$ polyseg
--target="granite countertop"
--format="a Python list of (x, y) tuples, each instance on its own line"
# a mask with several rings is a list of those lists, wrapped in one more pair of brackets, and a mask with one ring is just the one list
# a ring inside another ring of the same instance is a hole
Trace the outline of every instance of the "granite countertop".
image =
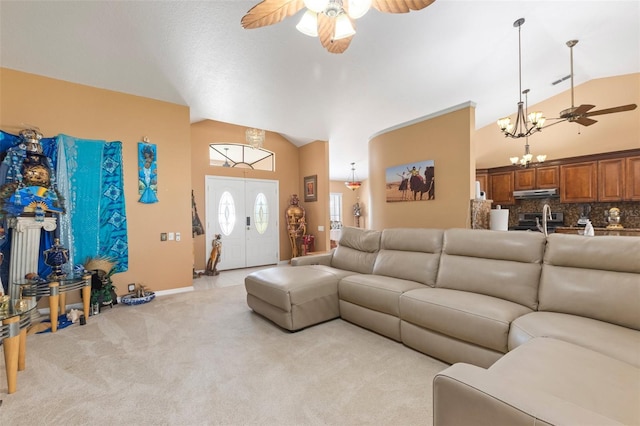
[[(612, 229), (608, 229), (605, 227), (594, 227), (594, 232), (596, 236), (600, 235), (623, 236), (640, 236), (640, 228), (630, 228)], [(574, 233), (582, 235), (585, 227), (578, 227), (564, 226), (555, 228), (555, 232), (562, 233), (570, 234)]]

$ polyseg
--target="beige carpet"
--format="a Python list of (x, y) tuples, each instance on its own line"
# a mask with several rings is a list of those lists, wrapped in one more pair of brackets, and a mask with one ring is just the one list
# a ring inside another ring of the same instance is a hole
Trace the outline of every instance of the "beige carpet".
[(0, 360), (0, 425), (200, 425), (211, 424), (234, 425), (362, 425), (430, 425), (432, 421), (432, 378), (447, 365), (388, 339), (341, 320), (335, 320), (295, 333), (286, 332), (251, 311), (245, 303), (246, 294), (242, 284), (159, 297), (145, 305), (131, 306), (118, 305), (90, 318), (85, 326), (75, 324), (54, 334), (29, 335), (27, 341), (27, 369), (18, 374), (18, 392), (7, 395), (4, 359)]

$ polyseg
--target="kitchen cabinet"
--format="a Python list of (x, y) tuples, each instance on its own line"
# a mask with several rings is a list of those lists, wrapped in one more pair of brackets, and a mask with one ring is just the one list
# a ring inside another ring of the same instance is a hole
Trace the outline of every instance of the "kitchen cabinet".
[(488, 174), (486, 173), (477, 173), (476, 175), (476, 179), (480, 184), (480, 190), (485, 192), (486, 195), (488, 188), (487, 182), (488, 184)]
[(603, 202), (611, 202), (622, 201), (625, 195), (624, 193), (625, 179), (625, 158), (619, 158), (615, 159), (598, 160), (598, 201)]
[(597, 165), (597, 161), (589, 161), (587, 162), (573, 163), (560, 165), (560, 199), (561, 203), (584, 203), (595, 202), (597, 199), (598, 170)]
[(558, 188), (560, 183), (559, 180), (559, 166), (542, 166), (536, 168), (536, 189), (547, 189)]
[(513, 171), (501, 172), (489, 174), (489, 199), (493, 200), (493, 205), (508, 205), (515, 204), (515, 200), (513, 196), (514, 186), (514, 173)]
[(536, 189), (536, 169), (532, 168), (526, 169), (515, 170), (514, 181), (514, 190), (531, 190)]
[(516, 170), (514, 176), (514, 188), (516, 191), (525, 190), (546, 189), (559, 188), (559, 166), (542, 166), (538, 167)]
[(625, 199), (629, 201), (640, 201), (640, 156), (626, 157), (626, 164)]

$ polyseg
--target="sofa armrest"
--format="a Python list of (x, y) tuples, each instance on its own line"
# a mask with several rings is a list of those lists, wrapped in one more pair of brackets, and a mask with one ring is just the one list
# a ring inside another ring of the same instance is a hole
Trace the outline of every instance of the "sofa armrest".
[(331, 266), (331, 260), (333, 256), (334, 251), (332, 251), (325, 253), (296, 257), (291, 259), (291, 266), (314, 265), (320, 265)]
[(433, 404), (434, 426), (470, 424), (479, 425), (523, 425), (542, 424), (565, 425), (622, 425), (619, 422), (545, 392), (528, 388), (526, 384), (515, 383), (507, 378), (498, 376), (485, 369), (468, 364), (458, 363), (437, 374), (433, 382)]

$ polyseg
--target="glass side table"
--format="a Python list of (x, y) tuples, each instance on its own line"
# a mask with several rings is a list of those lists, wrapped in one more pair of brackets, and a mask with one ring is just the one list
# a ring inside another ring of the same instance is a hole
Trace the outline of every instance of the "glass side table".
[(17, 372), (26, 369), (26, 335), (27, 329), (31, 323), (31, 312), (36, 306), (36, 302), (35, 298), (22, 298), (14, 299), (9, 296), (4, 300), (0, 301), (0, 340), (2, 344), (4, 352), (8, 391), (9, 395), (17, 390)]
[(73, 276), (57, 281), (23, 280), (12, 283), (21, 288), (18, 293), (25, 297), (30, 297), (39, 298), (44, 296), (49, 297), (49, 302), (51, 326), (51, 332), (56, 333), (58, 326), (58, 316), (60, 311), (66, 312), (66, 293), (75, 290), (81, 290), (85, 318), (88, 319), (90, 315), (91, 277), (91, 273), (89, 272), (82, 275)]

